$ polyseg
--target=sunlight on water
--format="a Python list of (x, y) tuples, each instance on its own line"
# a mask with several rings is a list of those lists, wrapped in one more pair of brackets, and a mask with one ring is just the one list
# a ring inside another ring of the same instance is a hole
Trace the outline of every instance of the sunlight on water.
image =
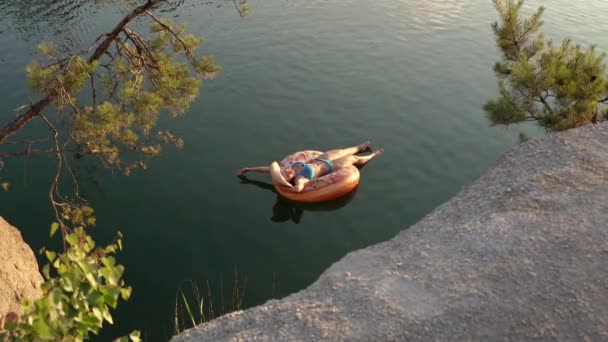
[(446, 29), (456, 24), (462, 14), (463, 10), (467, 3), (467, 0), (409, 0), (407, 1), (383, 1), (378, 4), (384, 7), (386, 17), (400, 19), (420, 32), (428, 32), (434, 30)]
[(418, 29), (425, 31), (436, 29), (445, 29), (452, 25), (454, 25), (462, 12), (463, 8), (466, 4), (466, 0), (416, 0), (412, 1), (403, 1), (404, 6), (405, 8), (403, 13), (412, 23)]

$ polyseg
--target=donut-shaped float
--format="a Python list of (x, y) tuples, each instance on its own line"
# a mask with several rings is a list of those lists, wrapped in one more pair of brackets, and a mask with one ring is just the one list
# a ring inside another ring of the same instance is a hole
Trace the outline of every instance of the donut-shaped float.
[[(332, 200), (343, 196), (351, 192), (358, 186), (360, 175), (358, 168), (352, 165), (337, 170), (328, 174), (314, 179), (306, 183), (301, 192), (292, 192), (282, 185), (272, 182), (275, 188), (279, 194), (291, 200), (302, 202), (319, 202)], [(282, 167), (289, 167), (295, 162), (302, 162), (307, 163), (320, 156), (323, 152), (311, 150), (304, 150), (287, 156), (278, 163)]]

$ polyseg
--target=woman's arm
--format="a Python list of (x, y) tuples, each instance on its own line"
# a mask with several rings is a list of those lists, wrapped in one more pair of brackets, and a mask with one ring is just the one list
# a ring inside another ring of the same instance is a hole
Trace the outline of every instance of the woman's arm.
[(270, 169), (269, 166), (260, 166), (258, 167), (246, 167), (242, 169), (237, 172), (237, 175), (242, 175), (248, 172), (252, 172), (268, 173)]
[(295, 180), (295, 186), (291, 187), (292, 188), (287, 188), (288, 191), (295, 192), (301, 192), (306, 184), (306, 183), (310, 180), (305, 177), (298, 176)]

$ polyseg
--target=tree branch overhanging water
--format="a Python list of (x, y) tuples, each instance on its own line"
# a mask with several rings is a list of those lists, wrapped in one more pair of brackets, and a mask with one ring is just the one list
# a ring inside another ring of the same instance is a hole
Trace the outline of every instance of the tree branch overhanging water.
[[(0, 145), (22, 128), (30, 121), (39, 115), (59, 95), (57, 91), (52, 91), (42, 99), (30, 106), (27, 112), (23, 113), (3, 127), (0, 131)], [(99, 59), (109, 48), (129, 22), (151, 8), (155, 5), (166, 0), (147, 0), (146, 3), (134, 9), (118, 23), (110, 33), (105, 34), (105, 39), (102, 40), (87, 61), (90, 64)], [(104, 35), (102, 35), (92, 44), (94, 45)]]

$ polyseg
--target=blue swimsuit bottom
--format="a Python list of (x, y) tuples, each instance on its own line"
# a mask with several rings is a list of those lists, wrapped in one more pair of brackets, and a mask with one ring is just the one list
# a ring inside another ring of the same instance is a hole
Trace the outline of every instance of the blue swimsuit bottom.
[[(314, 173), (314, 169), (308, 164), (301, 162), (296, 162), (291, 165), (291, 166), (302, 165), (303, 167), (302, 171), (297, 175), (299, 175), (308, 178), (309, 180), (313, 180), (315, 176)], [(333, 170), (333, 164), (330, 160), (324, 159), (316, 158), (312, 160), (315, 160), (320, 161), (325, 163), (328, 166), (330, 174)]]

